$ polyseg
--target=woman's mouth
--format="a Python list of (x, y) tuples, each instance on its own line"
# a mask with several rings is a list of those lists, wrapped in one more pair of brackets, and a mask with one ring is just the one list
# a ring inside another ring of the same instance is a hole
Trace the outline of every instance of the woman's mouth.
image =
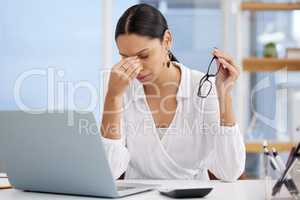
[(150, 73), (151, 74), (143, 75), (139, 75), (138, 74), (137, 79), (142, 82), (149, 80), (149, 77), (150, 79), (152, 74)]

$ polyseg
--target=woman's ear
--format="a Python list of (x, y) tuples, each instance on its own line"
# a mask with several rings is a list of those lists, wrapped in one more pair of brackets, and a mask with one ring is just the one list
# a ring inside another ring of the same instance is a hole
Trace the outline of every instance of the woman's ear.
[(170, 31), (170, 30), (167, 29), (164, 34), (163, 39), (163, 46), (167, 49), (169, 49), (167, 50), (171, 49), (172, 41), (172, 35)]

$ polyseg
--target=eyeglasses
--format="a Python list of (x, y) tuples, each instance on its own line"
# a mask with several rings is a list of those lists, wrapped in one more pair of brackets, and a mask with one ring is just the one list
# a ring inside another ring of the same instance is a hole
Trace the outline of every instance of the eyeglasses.
[(207, 72), (201, 79), (199, 83), (198, 94), (197, 92), (198, 97), (205, 98), (207, 98), (210, 93), (212, 89), (212, 82), (208, 79), (211, 77), (216, 77), (220, 69), (220, 66), (217, 66), (213, 68), (211, 66), (214, 60), (218, 58), (215, 55), (211, 60), (208, 66)]

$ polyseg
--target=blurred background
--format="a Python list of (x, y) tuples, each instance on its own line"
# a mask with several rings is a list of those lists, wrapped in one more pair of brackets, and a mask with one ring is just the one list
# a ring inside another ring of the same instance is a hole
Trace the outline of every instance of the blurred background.
[[(299, 1), (287, 0), (246, 1), (234, 0), (93, 0), (86, 1), (82, 0), (28, 0), (24, 1), (10, 0), (0, 0), (0, 110), (16, 109), (21, 107), (40, 111), (63, 108), (67, 105), (69, 109), (76, 108), (92, 110), (99, 120), (103, 94), (103, 81), (100, 74), (101, 69), (108, 69), (120, 59), (114, 40), (114, 29), (121, 14), (129, 7), (138, 3), (148, 3), (158, 8), (166, 17), (173, 35), (174, 41), (172, 49), (177, 58), (188, 67), (203, 71), (207, 68), (213, 47), (217, 47), (232, 55), (240, 67), (242, 74), (234, 90), (235, 109), (241, 130), (244, 134), (247, 150), (247, 162), (245, 177), (250, 179), (263, 177), (263, 169), (261, 158), (261, 141), (266, 140), (278, 150), (285, 157), (293, 145), (300, 140), (300, 25), (300, 10)], [(93, 101), (95, 95), (100, 98)]]

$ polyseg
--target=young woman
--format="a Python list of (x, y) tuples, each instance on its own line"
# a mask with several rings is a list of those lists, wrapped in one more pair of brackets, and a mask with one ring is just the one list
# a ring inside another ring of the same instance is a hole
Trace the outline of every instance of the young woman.
[(233, 111), (232, 98), (230, 94), (233, 85), (239, 75), (238, 70), (233, 61), (228, 55), (216, 49), (212, 53), (216, 58), (219, 69), (215, 79), (210, 77), (211, 85), (206, 81), (199, 90), (209, 95), (205, 98), (197, 96), (200, 81), (204, 74), (186, 67), (177, 60), (171, 52), (172, 36), (164, 16), (155, 8), (146, 4), (139, 4), (128, 8), (118, 21), (115, 33), (115, 38), (122, 60), (114, 65), (111, 71), (106, 94), (102, 119), (101, 131), (109, 163), (114, 177), (119, 178), (125, 171), (125, 178), (142, 179), (197, 179), (208, 180), (208, 170), (218, 178), (227, 181), (234, 181), (243, 173), (245, 162), (245, 149), (242, 136), (236, 123)]

